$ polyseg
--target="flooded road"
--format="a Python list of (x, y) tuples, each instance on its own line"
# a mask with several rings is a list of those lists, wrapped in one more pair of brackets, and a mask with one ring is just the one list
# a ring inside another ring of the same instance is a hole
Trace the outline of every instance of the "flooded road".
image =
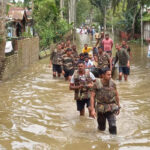
[[(128, 82), (120, 82), (116, 79), (120, 98), (120, 102), (122, 107), (120, 115), (117, 117), (118, 135), (114, 136), (110, 135), (108, 131), (108, 126), (106, 132), (101, 132), (97, 130), (97, 124), (96, 120), (89, 118), (86, 110), (86, 117), (79, 117), (79, 114), (76, 110), (76, 104), (73, 98), (73, 92), (69, 90), (68, 84), (63, 78), (53, 80), (51, 70), (48, 66), (49, 58), (44, 59), (26, 69), (12, 77), (12, 79), (3, 83), (0, 83), (0, 101), (1, 99), (0, 108), (0, 150), (55, 150), (123, 150), (150, 150), (150, 59), (146, 58), (147, 52), (146, 46), (143, 50), (142, 48), (136, 44), (132, 44), (131, 46), (133, 58), (131, 64), (131, 73)], [(85, 35), (81, 35), (81, 43), (77, 45), (81, 47), (85, 43), (89, 43), (89, 38)]]

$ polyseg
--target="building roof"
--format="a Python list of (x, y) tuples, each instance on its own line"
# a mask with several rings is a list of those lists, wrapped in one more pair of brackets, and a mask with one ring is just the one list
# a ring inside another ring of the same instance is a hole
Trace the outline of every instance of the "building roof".
[(24, 16), (25, 12), (25, 10), (23, 8), (19, 7), (12, 7), (9, 9), (8, 16), (10, 18), (16, 20), (22, 20)]
[(26, 8), (25, 12), (26, 10), (27, 19), (32, 19), (32, 10), (27, 10)]

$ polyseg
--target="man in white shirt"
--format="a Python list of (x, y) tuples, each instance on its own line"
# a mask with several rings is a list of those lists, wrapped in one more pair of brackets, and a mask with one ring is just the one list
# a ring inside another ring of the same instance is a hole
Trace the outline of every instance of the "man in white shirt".
[(82, 61), (78, 63), (78, 70), (75, 71), (71, 79), (70, 84), (70, 90), (74, 90), (75, 92), (74, 98), (76, 101), (77, 105), (77, 109), (80, 113), (80, 116), (84, 116), (85, 112), (85, 104), (86, 104), (89, 111), (89, 116), (91, 116), (90, 105), (90, 89), (92, 88), (93, 84), (94, 81), (95, 83), (95, 79), (96, 80), (94, 76), (90, 71), (85, 69), (85, 65), (83, 61)]

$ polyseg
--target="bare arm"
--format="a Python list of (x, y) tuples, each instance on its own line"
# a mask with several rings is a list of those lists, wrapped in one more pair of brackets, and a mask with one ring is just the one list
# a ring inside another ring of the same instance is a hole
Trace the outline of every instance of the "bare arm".
[(96, 117), (96, 114), (94, 106), (95, 102), (95, 91), (94, 93), (92, 90), (90, 99), (90, 103), (91, 107), (90, 105), (91, 112), (91, 116), (94, 118)]
[(71, 83), (70, 82), (70, 87), (69, 85), (70, 90), (77, 90), (81, 88), (81, 86), (80, 85), (76, 86), (75, 84)]
[(52, 63), (52, 61), (50, 60), (49, 66), (51, 69)]

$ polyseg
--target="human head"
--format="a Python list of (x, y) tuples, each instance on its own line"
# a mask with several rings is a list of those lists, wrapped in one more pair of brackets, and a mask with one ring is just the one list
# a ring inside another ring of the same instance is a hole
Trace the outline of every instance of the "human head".
[(109, 34), (107, 34), (109, 33), (105, 34), (105, 38), (108, 39), (109, 39)]
[(71, 41), (68, 39), (66, 42), (65, 46), (68, 47), (70, 47)]
[(64, 49), (65, 45), (65, 43), (63, 42), (61, 42), (61, 48)]
[(126, 45), (126, 41), (123, 40), (122, 42), (122, 46), (125, 47)]
[(104, 37), (104, 32), (101, 32), (101, 37)]
[(115, 48), (118, 50), (120, 50), (120, 45), (117, 43), (116, 42)]
[(71, 42), (70, 39), (67, 39), (66, 44), (69, 44), (70, 46)]
[(79, 55), (81, 60), (84, 60), (84, 54), (83, 53), (79, 53), (81, 54)]
[(86, 51), (84, 54), (84, 57), (89, 57), (89, 55)]
[(98, 47), (98, 51), (100, 54), (103, 53), (103, 48), (104, 47), (100, 46)]
[(57, 47), (58, 50), (61, 50), (61, 44), (58, 44)]
[(78, 71), (81, 72), (85, 71), (85, 66), (84, 61), (79, 61), (78, 64)]
[(110, 68), (107, 67), (107, 68), (102, 69), (102, 77), (105, 81), (109, 81), (111, 78), (111, 72)]
[(67, 48), (66, 53), (66, 54), (70, 56), (72, 53), (72, 49), (71, 48)]
[(84, 44), (84, 48), (87, 49), (88, 48), (88, 44)]
[(89, 61), (89, 57), (86, 57), (84, 58), (86, 63), (87, 62)]
[(72, 50), (75, 51), (76, 49), (76, 45), (72, 45)]

